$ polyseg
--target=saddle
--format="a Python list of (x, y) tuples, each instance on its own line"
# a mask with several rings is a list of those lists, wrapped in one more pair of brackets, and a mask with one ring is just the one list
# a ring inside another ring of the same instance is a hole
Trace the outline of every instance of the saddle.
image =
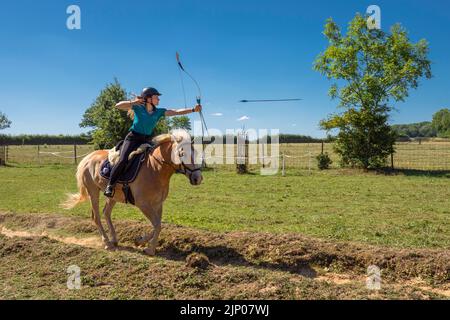
[[(148, 154), (153, 152), (155, 146), (151, 144), (146, 143), (141, 145), (134, 151), (130, 153), (127, 164), (125, 168), (119, 177), (117, 182), (123, 185), (123, 191), (125, 195), (125, 203), (130, 203), (134, 205), (135, 203), (129, 184), (133, 182), (136, 178), (142, 165), (146, 158)], [(100, 168), (100, 174), (104, 179), (109, 179), (113, 167), (118, 160), (120, 155), (120, 151), (123, 143), (123, 139), (113, 148), (109, 150), (108, 154), (108, 158), (103, 161)]]

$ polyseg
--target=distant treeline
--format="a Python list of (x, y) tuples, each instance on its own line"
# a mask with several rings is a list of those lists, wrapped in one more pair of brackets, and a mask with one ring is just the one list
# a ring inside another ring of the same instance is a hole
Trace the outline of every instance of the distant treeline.
[[(290, 134), (280, 134), (278, 135), (279, 143), (313, 143), (328, 142), (333, 141), (333, 138), (330, 136), (326, 138), (322, 139), (318, 138), (314, 138), (310, 136)], [(253, 139), (250, 135), (248, 138), (251, 143), (257, 142), (260, 143), (271, 143), (272, 138), (269, 136), (263, 137), (257, 140)], [(236, 145), (237, 142), (237, 136), (230, 136), (229, 141), (233, 140)], [(226, 142), (227, 136), (224, 136), (223, 139), (224, 143)]]
[(396, 125), (392, 125), (392, 130), (396, 131), (400, 138), (405, 137), (413, 138), (422, 137), (437, 137), (437, 130), (434, 129), (431, 122), (419, 122), (421, 123), (404, 124)]
[[(330, 135), (326, 138), (322, 139), (318, 138), (314, 138), (310, 136), (301, 135), (289, 134), (280, 134), (279, 137), (279, 143), (312, 143), (329, 142), (333, 140), (333, 139)], [(270, 135), (267, 139), (267, 142), (270, 143), (271, 141)]]
[[(8, 135), (0, 134), (0, 145), (45, 145), (43, 144), (52, 145), (71, 145), (75, 144), (80, 145), (88, 144), (91, 140), (90, 136), (85, 134), (77, 135)], [(279, 134), (279, 143), (318, 143), (323, 141), (327, 142), (331, 141), (331, 137), (323, 139), (314, 138), (309, 136), (289, 134)], [(237, 136), (230, 136), (228, 141), (234, 141), (235, 145), (237, 142)], [(227, 142), (227, 136), (222, 136), (223, 143)], [(267, 143), (271, 143), (271, 137), (267, 136)], [(263, 137), (260, 141), (265, 142)]]
[(84, 134), (78, 135), (30, 135), (26, 134), (20, 135), (10, 135), (0, 134), (0, 145), (45, 145), (43, 144), (52, 145), (71, 145), (75, 144), (80, 145), (88, 144), (91, 139), (89, 135)]

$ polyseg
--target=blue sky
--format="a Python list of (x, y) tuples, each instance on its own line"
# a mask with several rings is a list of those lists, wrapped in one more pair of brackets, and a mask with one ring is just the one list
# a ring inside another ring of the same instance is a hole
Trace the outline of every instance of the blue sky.
[[(78, 126), (83, 114), (104, 86), (116, 77), (128, 91), (139, 92), (144, 86), (154, 86), (163, 93), (161, 106), (169, 108), (184, 107), (184, 99), (174, 52), (179, 51), (186, 69), (199, 81), (203, 94), (204, 112), (208, 127), (223, 130), (241, 127), (245, 123), (246, 128), (275, 128), (284, 133), (296, 133), (321, 137), (326, 134), (318, 128), (318, 122), (336, 109), (337, 101), (331, 101), (327, 95), (330, 82), (312, 69), (313, 60), (328, 45), (322, 33), (325, 20), (330, 16), (343, 28), (359, 12), (364, 13), (370, 4), (381, 6), (382, 27), (385, 31), (394, 23), (401, 22), (407, 29), (413, 42), (425, 37), (430, 43), (434, 77), (430, 80), (423, 80), (417, 91), (412, 91), (405, 103), (396, 104), (397, 111), (392, 114), (391, 123), (406, 123), (431, 120), (432, 114), (443, 107), (450, 107), (450, 1), (363, 1), (359, 0), (331, 1), (273, 1), (259, 0), (159, 1), (53, 0), (31, 1), (17, 0), (0, 3), (0, 109), (13, 122), (11, 127), (1, 132), (13, 134), (24, 133), (75, 134), (87, 131)], [(81, 7), (81, 30), (66, 29), (67, 7), (73, 3)], [(238, 103), (242, 99), (298, 98), (303, 98), (301, 102), (253, 104)], [(196, 90), (188, 78), (184, 78), (188, 105), (194, 105)], [(244, 122), (236, 120), (244, 116), (250, 118)], [(199, 120), (196, 113), (190, 119)], [(223, 116), (212, 116), (219, 112)]]

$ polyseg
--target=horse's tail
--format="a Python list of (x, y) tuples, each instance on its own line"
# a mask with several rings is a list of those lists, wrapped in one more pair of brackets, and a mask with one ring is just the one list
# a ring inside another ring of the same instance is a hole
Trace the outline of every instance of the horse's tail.
[(79, 191), (78, 193), (71, 194), (67, 194), (67, 200), (61, 204), (61, 207), (68, 210), (73, 208), (80, 203), (86, 201), (89, 197), (88, 191), (86, 187), (83, 182), (83, 176), (85, 168), (88, 163), (90, 156), (86, 156), (78, 165), (76, 174), (77, 184)]

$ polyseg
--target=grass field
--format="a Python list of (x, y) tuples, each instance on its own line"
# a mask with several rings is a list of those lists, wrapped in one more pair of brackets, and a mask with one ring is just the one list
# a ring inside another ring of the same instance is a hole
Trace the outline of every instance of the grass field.
[[(239, 176), (232, 172), (222, 171), (204, 171), (204, 183), (198, 187), (191, 187), (184, 176), (173, 176), (170, 193), (164, 208), (163, 221), (181, 225), (221, 232), (241, 230), (280, 233), (299, 233), (316, 237), (399, 247), (429, 247), (450, 248), (450, 175), (424, 175), (415, 173), (385, 176), (387, 175), (338, 170), (323, 172), (300, 172), (284, 177), (278, 176), (262, 176), (254, 174)], [(60, 166), (25, 166), (0, 168), (0, 211), (24, 213), (51, 213), (66, 214), (86, 217), (90, 216), (88, 202), (70, 211), (64, 211), (57, 206), (65, 199), (66, 192), (76, 192), (75, 165)], [(144, 219), (143, 215), (132, 206), (118, 205), (114, 211), (115, 219)]]

